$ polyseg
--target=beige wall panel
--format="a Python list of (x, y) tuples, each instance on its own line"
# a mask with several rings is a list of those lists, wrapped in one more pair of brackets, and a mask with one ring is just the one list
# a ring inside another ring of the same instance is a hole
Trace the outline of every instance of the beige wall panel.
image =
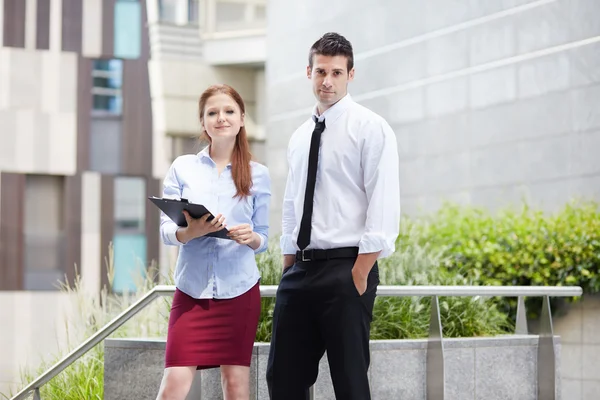
[[(10, 49), (0, 47), (0, 110), (7, 109), (9, 106), (10, 97), (9, 99), (10, 77), (10, 60), (11, 56)], [(1, 26), (2, 22), (1, 14), (0, 16), (0, 24)], [(0, 34), (2, 30), (0, 26), (0, 27)]]
[(102, 54), (102, 0), (85, 0), (83, 4), (83, 21), (82, 25), (83, 37), (82, 52), (84, 57), (97, 58)]
[(62, 52), (58, 61), (59, 65), (58, 72), (59, 88), (58, 100), (57, 102), (59, 106), (58, 111), (62, 113), (76, 113), (77, 109), (76, 98), (77, 100), (77, 53)]
[(73, 112), (69, 113), (59, 113), (50, 115), (50, 121), (49, 166), (49, 173), (56, 174), (70, 175), (75, 174), (76, 170), (77, 154), (76, 155), (77, 147), (76, 143), (77, 137), (77, 129), (76, 113)]
[(60, 93), (61, 79), (61, 74), (60, 70), (61, 62), (61, 53), (48, 51), (45, 51), (41, 53), (42, 63), (41, 61), (42, 68), (41, 75), (42, 77), (40, 98), (42, 111), (48, 113), (54, 113), (59, 111), (59, 97), (63, 95)]
[(37, 140), (39, 123), (40, 119), (40, 114), (35, 112), (32, 108), (28, 110), (17, 110), (13, 112), (16, 118), (15, 147), (15, 170), (22, 172), (35, 172), (36, 155), (48, 152), (43, 140)]
[(39, 105), (39, 89), (41, 85), (41, 65), (39, 62), (39, 53), (34, 50), (16, 49), (9, 49), (10, 56), (9, 67), (8, 103), (10, 108), (37, 108)]
[(62, 0), (52, 0), (50, 4), (50, 51), (57, 52), (62, 52)]
[(100, 219), (101, 201), (101, 178), (99, 173), (89, 172), (82, 173), (82, 201), (81, 216), (82, 226), (81, 249), (81, 265), (80, 267), (83, 284), (86, 293), (98, 293), (100, 289), (101, 257), (101, 223)]
[(25, 32), (25, 48), (36, 50), (36, 42), (37, 20), (37, 0), (23, 0), (26, 1)]
[(15, 152), (17, 136), (16, 119), (16, 114), (11, 110), (4, 110), (0, 109), (0, 125), (3, 129), (0, 129), (0, 141), (2, 144), (0, 147), (0, 171), (9, 171), (14, 169), (16, 157), (16, 152)]

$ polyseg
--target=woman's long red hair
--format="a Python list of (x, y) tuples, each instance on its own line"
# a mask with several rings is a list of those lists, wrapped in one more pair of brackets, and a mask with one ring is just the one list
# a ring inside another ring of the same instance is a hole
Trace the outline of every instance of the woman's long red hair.
[[(232, 168), (232, 175), (236, 188), (237, 192), (235, 197), (249, 196), (252, 184), (252, 180), (250, 163), (252, 157), (246, 131), (244, 126), (242, 126), (236, 138), (231, 160)], [(238, 105), (242, 115), (245, 115), (245, 106), (242, 98), (237, 91), (230, 86), (223, 84), (213, 85), (206, 89), (199, 99), (199, 116), (202, 121), (207, 100), (211, 97), (217, 94), (225, 94), (232, 98)], [(211, 142), (210, 136), (204, 131), (201, 137)]]

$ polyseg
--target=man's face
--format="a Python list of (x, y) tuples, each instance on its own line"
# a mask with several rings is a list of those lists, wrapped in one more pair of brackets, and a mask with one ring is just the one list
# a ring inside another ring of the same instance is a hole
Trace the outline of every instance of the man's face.
[(347, 58), (344, 56), (327, 56), (317, 54), (313, 56), (313, 65), (307, 67), (307, 77), (312, 80), (313, 92), (319, 104), (319, 111), (323, 112), (336, 103), (347, 94), (347, 90), (348, 82), (353, 80), (354, 73), (354, 69), (347, 71)]

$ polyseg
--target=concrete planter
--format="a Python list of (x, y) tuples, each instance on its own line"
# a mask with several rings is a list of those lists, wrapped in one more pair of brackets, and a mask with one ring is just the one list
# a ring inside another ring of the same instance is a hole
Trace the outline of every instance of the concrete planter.
[[(504, 336), (492, 338), (444, 339), (445, 375), (445, 400), (537, 400), (537, 336)], [(105, 343), (105, 399), (155, 399), (163, 375), (165, 340), (107, 339)], [(370, 380), (373, 400), (426, 400), (426, 340), (371, 341), (371, 357)], [(258, 343), (254, 347), (253, 363), (251, 367), (251, 399), (268, 400), (265, 374), (269, 345)], [(222, 399), (219, 369), (198, 372), (189, 399), (215, 400)], [(321, 363), (319, 378), (315, 386), (315, 400), (335, 400), (325, 356)], [(555, 338), (558, 371), (560, 367), (560, 350), (559, 339)], [(557, 373), (556, 399), (560, 399), (560, 374)]]

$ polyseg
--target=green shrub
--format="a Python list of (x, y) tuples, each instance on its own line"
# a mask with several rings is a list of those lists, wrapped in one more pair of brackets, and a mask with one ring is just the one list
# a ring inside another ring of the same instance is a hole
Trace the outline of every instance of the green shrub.
[[(428, 244), (437, 249), (444, 249), (445, 260), (442, 264), (447, 270), (465, 272), (470, 279), (485, 285), (539, 285), (556, 286), (575, 285), (580, 286), (588, 293), (600, 292), (600, 211), (597, 204), (592, 202), (572, 202), (553, 214), (545, 213), (525, 205), (519, 209), (506, 209), (494, 214), (481, 208), (446, 204), (436, 212), (424, 218), (404, 221), (402, 234), (398, 238), (399, 244), (407, 239), (409, 231), (419, 237), (418, 242)], [(499, 299), (504, 311), (514, 313), (515, 299)]]

